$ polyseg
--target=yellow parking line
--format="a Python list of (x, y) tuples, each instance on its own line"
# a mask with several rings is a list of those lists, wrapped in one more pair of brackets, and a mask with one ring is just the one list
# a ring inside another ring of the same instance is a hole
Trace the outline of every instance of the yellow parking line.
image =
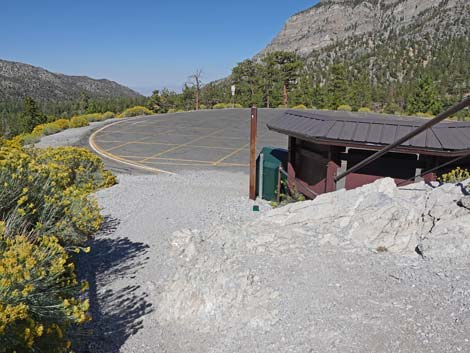
[[(138, 140), (132, 140), (125, 143), (123, 143), (117, 146), (111, 148), (105, 150), (109, 152), (131, 144), (135, 144), (144, 143), (144, 140), (148, 137), (145, 137)], [(171, 130), (167, 131), (169, 132), (173, 131)]]
[(130, 144), (131, 143), (133, 142), (126, 142), (108, 149), (104, 149), (108, 152), (110, 152), (117, 149), (125, 146)]
[(143, 157), (141, 156), (122, 155), (114, 155), (117, 157), (124, 159), (128, 158), (132, 158), (136, 159), (136, 161), (141, 159)]
[(190, 145), (189, 147), (199, 148), (208, 149), (225, 150), (233, 150), (233, 148), (229, 147), (222, 147), (214, 146), (196, 145)]
[[(135, 141), (129, 142), (131, 144), (155, 145), (172, 146), (179, 146), (180, 144), (171, 143), (155, 142)], [(201, 148), (206, 149), (227, 150), (233, 150), (233, 148), (227, 147), (210, 146), (200, 145), (191, 145), (188, 147)], [(120, 142), (118, 141), (110, 141), (112, 144), (113, 143)], [(100, 142), (104, 142), (106, 141), (100, 141)], [(107, 141), (105, 142), (109, 142), (109, 141)]]
[(213, 167), (213, 165), (211, 164), (205, 164), (187, 163), (179, 163), (163, 162), (155, 161), (157, 162), (147, 161), (146, 164), (161, 165), (183, 166), (188, 166), (207, 167)]
[(136, 142), (132, 142), (135, 144), (152, 145), (156, 145), (173, 146), (177, 146), (180, 144), (171, 143), (153, 142), (138, 141)]
[(100, 140), (100, 143), (120, 143), (123, 141), (113, 140)]
[[(193, 134), (184, 134), (180, 133), (170, 134), (168, 135), (168, 132), (151, 133), (139, 132), (130, 132), (132, 131), (124, 132), (116, 132), (112, 131), (114, 132), (109, 132), (109, 134), (119, 133), (124, 134), (133, 134), (147, 136), (152, 136), (169, 135), (167, 136), (174, 137), (197, 137), (201, 135)], [(221, 140), (247, 140), (247, 138), (241, 138), (230, 136), (213, 136), (213, 138)], [(215, 132), (214, 133), (221, 131), (219, 130)]]
[[(166, 122), (171, 122), (177, 123), (172, 116), (171, 118), (154, 120), (148, 122), (136, 123), (131, 124), (130, 129), (139, 131), (127, 131), (109, 129), (108, 135), (104, 135), (105, 128), (110, 128), (128, 119), (105, 126), (94, 133), (90, 138), (90, 146), (99, 154), (112, 160), (131, 166), (154, 172), (173, 173), (152, 167), (152, 165), (207, 167), (219, 166), (220, 167), (248, 167), (248, 164), (238, 163), (229, 163), (223, 162), (248, 148), (250, 144), (246, 144), (238, 148), (216, 146), (200, 145), (194, 144), (198, 141), (208, 138), (213, 138), (214, 142), (218, 140), (243, 141), (248, 139), (234, 136), (219, 136), (216, 134), (223, 134), (224, 129), (218, 129), (202, 127), (191, 127), (186, 124), (182, 125), (170, 126)], [(206, 161), (189, 159), (165, 158), (164, 155), (185, 147), (227, 151), (228, 154), (216, 161)], [(165, 150), (148, 157), (142, 156), (131, 156), (115, 155), (109, 152), (132, 144), (166, 146), (171, 147)], [(187, 137), (192, 138), (190, 141), (180, 144), (160, 142), (158, 137), (162, 135), (172, 137)], [(99, 143), (120, 143), (119, 145), (113, 146), (108, 150), (102, 148), (95, 141), (96, 136), (108, 136), (108, 140), (99, 141)], [(136, 140), (124, 142), (114, 137), (113, 139), (113, 134), (131, 135), (135, 133)], [(156, 127), (161, 132), (151, 133), (144, 131), (149, 127)], [(212, 131), (204, 136), (196, 134)], [(185, 129), (190, 130), (185, 133)], [(133, 158), (137, 160), (128, 159)]]
[(213, 163), (214, 166), (216, 166), (225, 160), (239, 153), (249, 146), (250, 144), (248, 143), (237, 149), (231, 153)]
[(149, 162), (156, 161), (160, 161), (160, 160), (164, 161), (168, 160), (169, 161), (174, 161), (191, 162), (204, 164), (208, 164), (212, 165), (214, 163), (211, 161), (196, 160), (190, 159), (185, 159), (171, 158), (159, 157), (155, 157), (157, 158), (152, 158), (147, 161)]
[(248, 167), (251, 165), (247, 164), (230, 163), (222, 163), (218, 164), (218, 166), (227, 167)]
[(102, 149), (95, 143), (96, 135), (108, 128), (123, 122), (119, 122), (114, 123), (105, 126), (98, 130), (90, 136), (89, 141), (90, 147), (98, 154), (113, 161), (122, 163), (123, 164), (144, 170), (149, 171), (156, 173), (163, 173), (172, 175), (176, 174), (171, 172), (156, 168), (154, 168), (136, 163), (133, 161), (126, 160), (118, 157)]
[(211, 136), (223, 130), (224, 129), (220, 129), (220, 130), (215, 131), (212, 133), (207, 135), (201, 136), (200, 137), (183, 144), (179, 145), (169, 149), (156, 154), (154, 156), (143, 159), (139, 162), (144, 162), (150, 159), (158, 157), (170, 152), (174, 151), (178, 149), (192, 144), (193, 143), (203, 139)]

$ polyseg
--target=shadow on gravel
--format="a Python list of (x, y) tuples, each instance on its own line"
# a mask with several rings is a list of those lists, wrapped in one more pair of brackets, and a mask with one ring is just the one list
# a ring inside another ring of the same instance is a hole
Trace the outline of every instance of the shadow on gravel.
[(91, 253), (78, 258), (80, 279), (89, 281), (89, 289), (90, 309), (93, 319), (85, 328), (86, 333), (78, 352), (94, 352), (118, 353), (121, 347), (131, 335), (136, 334), (142, 327), (142, 321), (144, 316), (152, 312), (152, 305), (148, 300), (148, 295), (138, 286), (128, 286), (117, 289), (102, 289), (116, 281), (122, 279), (131, 282), (134, 275), (148, 260), (146, 256), (149, 247), (145, 244), (133, 242), (126, 238), (116, 238), (108, 237), (113, 234), (119, 225), (119, 220), (107, 217), (101, 231), (90, 241)]

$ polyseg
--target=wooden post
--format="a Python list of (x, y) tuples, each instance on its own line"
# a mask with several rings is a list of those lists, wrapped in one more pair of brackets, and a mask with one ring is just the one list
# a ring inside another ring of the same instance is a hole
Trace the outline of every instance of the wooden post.
[(283, 167), (279, 166), (278, 171), (278, 180), (277, 189), (277, 193), (276, 197), (277, 197), (276, 201), (279, 203), (281, 200), (281, 178), (282, 180), (281, 168)]
[(257, 126), (257, 109), (254, 105), (251, 111), (251, 122), (250, 145), (250, 179), (249, 192), (249, 196), (251, 200), (256, 200), (256, 148)]

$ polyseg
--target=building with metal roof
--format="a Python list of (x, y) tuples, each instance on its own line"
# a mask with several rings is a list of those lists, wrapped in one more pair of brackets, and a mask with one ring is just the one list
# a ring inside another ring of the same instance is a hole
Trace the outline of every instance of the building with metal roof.
[[(269, 129), (289, 136), (289, 152), (288, 171), (290, 179), (295, 181), (313, 197), (317, 194), (342, 188), (351, 189), (374, 181), (383, 177), (393, 177), (399, 185), (416, 176), (425, 170), (429, 170), (458, 156), (464, 157), (470, 155), (470, 122), (462, 122), (444, 121), (427, 130), (394, 149), (388, 154), (356, 173), (350, 175), (336, 185), (334, 181), (334, 176), (355, 165), (375, 152), (389, 145), (430, 120), (423, 118), (407, 117), (369, 113), (356, 113), (340, 111), (295, 111), (291, 110), (267, 124)], [(427, 175), (425, 179), (429, 181), (436, 179), (436, 174), (443, 173), (456, 166), (452, 164), (432, 174)], [(458, 162), (460, 166), (470, 165), (468, 158)]]

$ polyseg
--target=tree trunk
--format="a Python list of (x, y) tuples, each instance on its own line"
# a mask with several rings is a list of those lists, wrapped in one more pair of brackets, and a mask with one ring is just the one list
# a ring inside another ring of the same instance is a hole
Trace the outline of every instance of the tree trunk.
[(287, 86), (285, 82), (284, 82), (283, 86), (283, 90), (284, 104), (286, 106), (288, 106), (288, 97)]

